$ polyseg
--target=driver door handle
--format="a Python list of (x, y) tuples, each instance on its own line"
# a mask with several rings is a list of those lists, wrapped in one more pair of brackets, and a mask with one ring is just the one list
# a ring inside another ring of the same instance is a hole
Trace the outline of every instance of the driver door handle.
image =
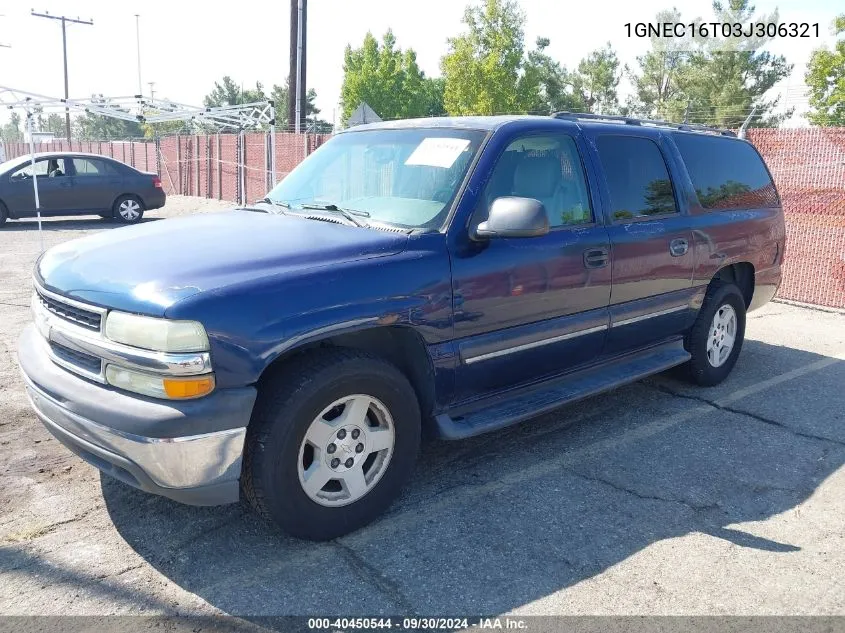
[(688, 252), (689, 246), (688, 240), (682, 238), (678, 238), (671, 241), (669, 247), (670, 254), (674, 257), (679, 257), (684, 255)]
[(609, 261), (609, 253), (608, 249), (602, 248), (598, 248), (594, 249), (591, 249), (584, 251), (583, 256), (584, 266), (587, 268), (602, 268), (608, 265)]

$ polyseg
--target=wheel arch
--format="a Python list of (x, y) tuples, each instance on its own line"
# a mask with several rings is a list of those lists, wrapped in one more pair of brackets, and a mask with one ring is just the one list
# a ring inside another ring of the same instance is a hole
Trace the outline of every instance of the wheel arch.
[(258, 382), (260, 388), (262, 381), (280, 367), (315, 349), (335, 347), (362, 350), (381, 358), (396, 366), (410, 382), (416, 394), (424, 421), (435, 411), (435, 396), (434, 368), (425, 342), (420, 334), (409, 326), (378, 326), (328, 334), (319, 338), (308, 340), (283, 352), (272, 360), (263, 370)]
[(752, 263), (743, 261), (730, 264), (722, 267), (715, 274), (711, 282), (716, 281), (735, 284), (740, 290), (742, 294), (747, 308), (751, 306), (754, 292), (755, 280), (755, 269)]
[(111, 209), (112, 213), (116, 213), (117, 209), (116, 208), (118, 201), (122, 198), (126, 197), (130, 197), (134, 199), (140, 203), (142, 210), (146, 210), (146, 204), (143, 198), (138, 194), (134, 192), (126, 192), (118, 194), (112, 201)]

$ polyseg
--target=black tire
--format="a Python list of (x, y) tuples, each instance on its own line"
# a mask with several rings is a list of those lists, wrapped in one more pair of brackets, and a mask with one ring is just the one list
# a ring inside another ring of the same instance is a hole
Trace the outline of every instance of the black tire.
[(9, 216), (8, 211), (3, 202), (0, 202), (0, 226), (4, 225)]
[[(112, 215), (115, 220), (124, 224), (134, 224), (141, 221), (145, 208), (143, 203), (137, 196), (131, 195), (124, 195), (117, 198), (112, 209)], [(134, 209), (135, 213), (131, 214), (122, 214), (122, 208), (124, 204), (132, 204), (137, 205), (137, 209)]]
[[(255, 510), (293, 536), (318, 541), (336, 538), (366, 525), (383, 513), (395, 499), (412, 472), (419, 449), (421, 432), (420, 411), (415, 392), (405, 376), (394, 366), (382, 359), (359, 350), (328, 348), (303, 354), (261, 379), (258, 398), (247, 433), (241, 481), (242, 496)], [(320, 412), (339, 398), (355, 394), (364, 394), (381, 400), (393, 419), (395, 439), (392, 455), (383, 474), (372, 489), (355, 502), (339, 507), (324, 506), (309, 498), (299, 481), (298, 466), (301, 446), (308, 428)]]
[[(744, 296), (735, 284), (713, 281), (708, 289), (697, 319), (685, 338), (685, 347), (693, 358), (683, 367), (684, 377), (693, 383), (702, 386), (713, 386), (723, 381), (731, 372), (740, 353), (744, 339), (746, 320), (746, 307)], [(707, 348), (708, 339), (711, 335), (714, 316), (725, 306), (731, 306), (736, 316), (736, 333), (732, 349), (722, 364), (717, 367), (708, 359)]]

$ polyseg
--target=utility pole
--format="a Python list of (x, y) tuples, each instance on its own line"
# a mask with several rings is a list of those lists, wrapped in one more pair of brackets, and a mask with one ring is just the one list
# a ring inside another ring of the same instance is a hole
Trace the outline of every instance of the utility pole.
[[(41, 14), (31, 10), (31, 16), (52, 19), (61, 21), (64, 63), (64, 93), (65, 99), (69, 99), (68, 80), (67, 49), (66, 34), (66, 22), (85, 25), (93, 25), (93, 20), (84, 21), (78, 18), (69, 18), (65, 16), (57, 16), (51, 15), (47, 12)], [(65, 107), (66, 121), (66, 136), (69, 144), (71, 141), (71, 131), (69, 109)]]
[(137, 63), (138, 83), (139, 89), (138, 94), (142, 96), (142, 87), (141, 68), (140, 45), (139, 17), (139, 14), (135, 14), (136, 22), (136, 36), (137, 58)]
[(155, 81), (149, 81), (151, 82), (147, 82), (150, 87), (150, 95), (151, 101), (154, 101), (154, 96), (155, 92), (154, 89)]
[(288, 100), (288, 118), (295, 131), (299, 132), (304, 128), (305, 114), (307, 109), (306, 72), (307, 32), (307, 0), (291, 0), (290, 74)]

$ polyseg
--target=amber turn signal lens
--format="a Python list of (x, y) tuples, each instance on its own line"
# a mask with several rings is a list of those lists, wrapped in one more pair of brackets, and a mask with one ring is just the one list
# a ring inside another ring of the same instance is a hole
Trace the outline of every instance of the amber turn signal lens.
[(213, 376), (205, 376), (188, 379), (179, 379), (167, 378), (163, 379), (163, 386), (168, 397), (174, 399), (179, 399), (196, 398), (207, 394), (214, 390), (215, 384)]

